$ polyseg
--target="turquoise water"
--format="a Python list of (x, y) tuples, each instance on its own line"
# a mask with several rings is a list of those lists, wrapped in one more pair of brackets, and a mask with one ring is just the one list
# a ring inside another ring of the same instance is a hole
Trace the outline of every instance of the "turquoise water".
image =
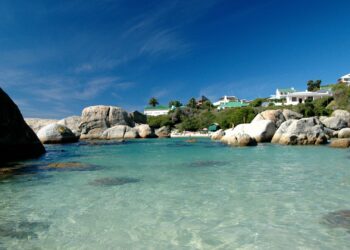
[[(350, 150), (331, 149), (326, 146), (289, 147), (264, 144), (250, 148), (232, 148), (202, 138), (195, 143), (188, 143), (183, 139), (150, 139), (104, 145), (76, 144), (64, 146), (47, 146), (48, 153), (38, 161), (26, 162), (28, 166), (15, 175), (0, 179), (0, 249), (350, 249), (350, 218), (329, 218), (329, 213), (350, 209)], [(49, 162), (80, 162), (93, 167), (74, 169), (51, 169), (46, 167)]]

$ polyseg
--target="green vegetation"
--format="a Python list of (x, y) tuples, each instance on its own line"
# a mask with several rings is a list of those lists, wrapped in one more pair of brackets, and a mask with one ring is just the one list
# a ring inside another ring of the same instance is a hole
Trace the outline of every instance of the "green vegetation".
[(335, 109), (346, 109), (350, 111), (350, 86), (349, 86), (345, 83), (340, 83), (333, 85), (332, 89), (334, 96), (334, 101), (331, 102), (328, 106), (328, 108)]
[[(179, 101), (172, 101), (168, 104), (177, 107), (177, 108), (169, 112), (169, 114), (155, 117), (148, 117), (148, 123), (151, 127), (158, 128), (162, 126), (167, 126), (174, 127), (182, 131), (197, 131), (208, 127), (214, 123), (218, 123), (223, 130), (242, 123), (249, 123), (258, 113), (268, 109), (289, 109), (301, 113), (304, 117), (319, 116), (327, 116), (331, 114), (334, 109), (346, 109), (350, 111), (350, 86), (343, 83), (337, 83), (339, 84), (329, 85), (334, 93), (334, 97), (326, 97), (312, 101), (311, 99), (305, 103), (294, 106), (277, 106), (272, 104), (267, 107), (262, 107), (261, 104), (267, 100), (264, 98), (258, 98), (252, 101), (249, 106), (245, 107), (229, 108), (219, 111), (214, 107), (210, 101), (205, 101), (202, 105), (198, 106), (196, 100), (192, 97), (184, 108)], [(312, 89), (315, 90), (323, 87), (318, 85), (322, 82), (318, 80), (316, 81), (308, 81), (308, 87), (313, 85)]]
[(197, 107), (197, 103), (195, 98), (191, 98), (188, 103), (187, 106), (188, 107), (194, 109)]
[(267, 98), (258, 98), (254, 99), (254, 100), (250, 102), (250, 106), (253, 107), (259, 107), (261, 106), (263, 102), (267, 101)]
[(310, 91), (315, 91), (320, 90), (321, 84), (321, 80), (312, 81), (314, 80), (309, 80), (307, 83), (307, 90)]
[(173, 100), (169, 102), (169, 106), (171, 109), (172, 106), (177, 107), (181, 107), (182, 105), (183, 104), (179, 101), (177, 100)]

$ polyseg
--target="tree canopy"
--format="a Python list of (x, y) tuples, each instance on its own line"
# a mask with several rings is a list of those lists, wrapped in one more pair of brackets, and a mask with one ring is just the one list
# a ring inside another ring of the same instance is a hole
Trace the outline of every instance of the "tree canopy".
[(153, 107), (157, 106), (159, 104), (158, 100), (154, 97), (152, 97), (149, 101), (149, 105)]

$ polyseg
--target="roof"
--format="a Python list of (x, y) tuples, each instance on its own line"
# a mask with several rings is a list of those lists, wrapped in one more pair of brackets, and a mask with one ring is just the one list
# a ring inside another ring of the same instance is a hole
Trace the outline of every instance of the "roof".
[(169, 109), (169, 107), (167, 106), (159, 105), (154, 107), (150, 106), (145, 107), (145, 110), (164, 110), (168, 111)]
[(320, 96), (328, 96), (332, 95), (328, 92), (324, 93), (316, 92), (303, 91), (305, 92), (295, 92), (288, 95), (288, 96), (292, 97), (307, 96), (305, 97)]
[(285, 92), (292, 93), (297, 91), (293, 88), (282, 88), (284, 89), (280, 88), (282, 89), (277, 89), (281, 92)]
[(249, 105), (247, 103), (237, 102), (226, 102), (228, 103), (221, 104), (220, 107), (225, 108), (229, 108), (240, 107), (244, 107)]

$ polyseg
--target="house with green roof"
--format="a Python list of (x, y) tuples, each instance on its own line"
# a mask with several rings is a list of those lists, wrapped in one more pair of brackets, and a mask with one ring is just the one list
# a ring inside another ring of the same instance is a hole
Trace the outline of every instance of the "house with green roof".
[(248, 103), (245, 103), (241, 101), (232, 101), (224, 103), (223, 103), (216, 109), (221, 110), (228, 108), (236, 108), (245, 107), (249, 105)]
[(171, 109), (167, 106), (162, 105), (159, 105), (155, 106), (149, 106), (145, 107), (144, 112), (145, 115), (149, 116), (153, 116), (166, 115), (170, 110)]

